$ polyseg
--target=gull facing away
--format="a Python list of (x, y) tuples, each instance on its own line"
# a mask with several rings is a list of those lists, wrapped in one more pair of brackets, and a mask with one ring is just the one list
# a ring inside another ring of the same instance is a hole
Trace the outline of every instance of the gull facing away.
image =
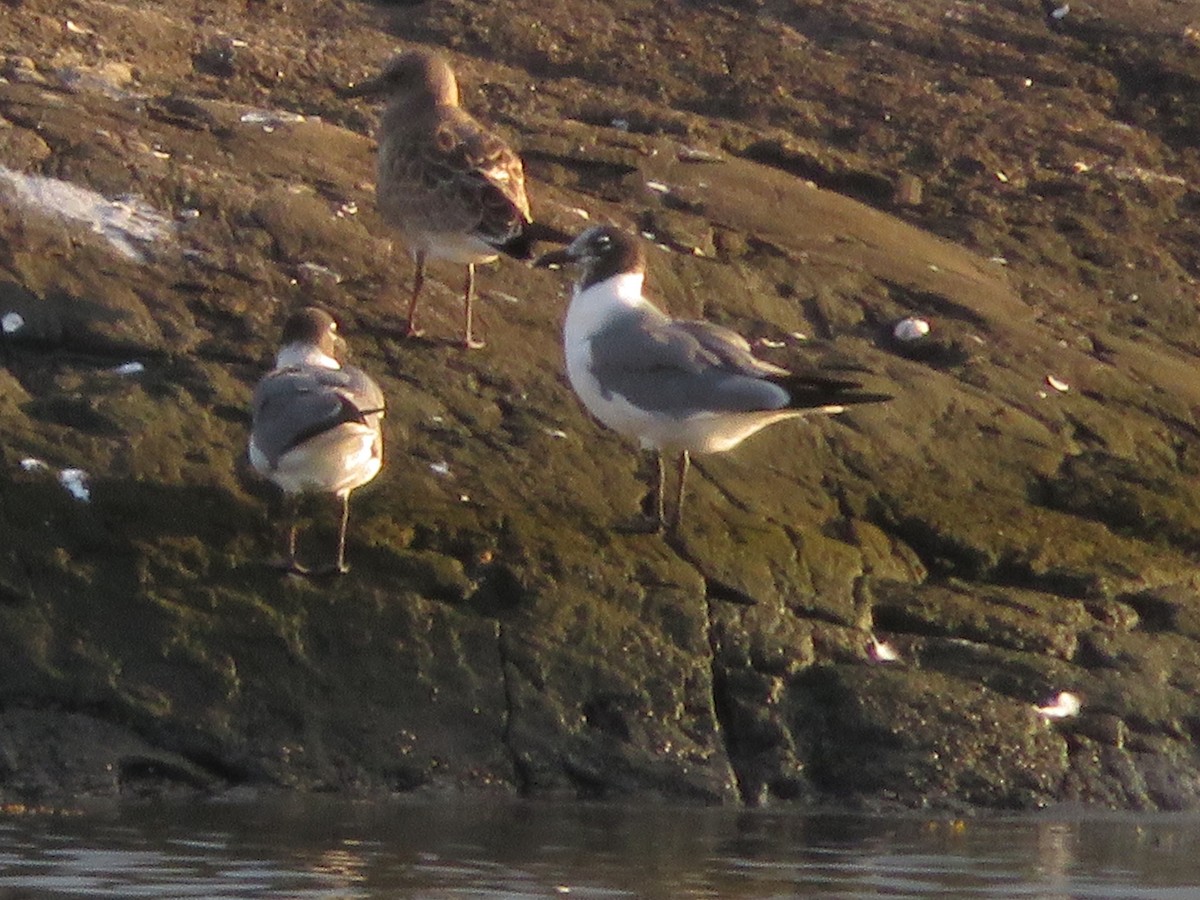
[[(376, 382), (356, 367), (342, 366), (337, 357), (341, 341), (335, 320), (326, 311), (311, 306), (292, 314), (285, 324), (274, 369), (259, 381), (253, 395), (249, 459), (254, 469), (282, 489), (284, 510), (288, 523), (284, 556), (278, 567), (296, 574), (346, 573), (345, 544), (350, 492), (370, 481), (381, 471), (383, 446), (381, 424), (385, 409), (384, 397)], [(341, 515), (335, 563), (312, 571), (298, 562), (296, 554), (297, 517), (300, 497), (309, 493), (333, 494), (341, 501)]]
[[(572, 387), (588, 411), (608, 427), (656, 452), (657, 479), (653, 486), (655, 512), (646, 523), (647, 529), (677, 531), (682, 521), (684, 486), (691, 455), (727, 451), (769, 424), (813, 413), (839, 413), (848, 405), (887, 401), (891, 396), (863, 391), (858, 383), (809, 374), (795, 374), (752, 356), (748, 342), (734, 331), (706, 322), (672, 319), (649, 302), (642, 293), (646, 262), (641, 245), (631, 234), (610, 226), (597, 226), (584, 231), (566, 248), (543, 255), (535, 263), (538, 267), (574, 263), (582, 267), (565, 319), (564, 339), (567, 373)], [(664, 453), (677, 454), (678, 485), (674, 513), (669, 523), (664, 521)]]
[(463, 345), (469, 349), (483, 347), (472, 331), (475, 264), (494, 261), (501, 252), (522, 260), (532, 257), (529, 227), (532, 223), (521, 160), (503, 140), (460, 107), (457, 80), (445, 58), (433, 53), (414, 49), (394, 57), (377, 77), (342, 90), (345, 96), (385, 96), (389, 99), (379, 127), (376, 189), (378, 209), (386, 222), (396, 228), (413, 255), (416, 267), (408, 310), (406, 335), (420, 336), (416, 315), (425, 275), (426, 259), (435, 258), (466, 266)]

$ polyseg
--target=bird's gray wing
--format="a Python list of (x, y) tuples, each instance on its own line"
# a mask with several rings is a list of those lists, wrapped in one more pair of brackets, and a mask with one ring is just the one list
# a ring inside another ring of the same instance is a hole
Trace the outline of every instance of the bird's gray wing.
[(368, 418), (383, 415), (384, 398), (376, 383), (358, 369), (333, 370), (313, 367), (292, 367), (268, 373), (257, 385), (252, 399), (252, 441), (274, 467), (281, 456), (306, 440), (347, 422), (357, 421), (369, 424)]
[(382, 417), (386, 404), (382, 390), (374, 380), (362, 370), (352, 366), (343, 366), (342, 370), (329, 370), (330, 384), (351, 402), (357, 410), (365, 416), (376, 415)]
[(635, 310), (617, 318), (591, 339), (591, 370), (605, 396), (620, 395), (636, 407), (667, 416), (680, 417), (702, 412), (741, 412), (779, 408), (787, 402), (787, 392), (763, 379), (784, 371), (755, 359), (744, 339), (732, 331), (708, 323), (673, 321), (657, 310)]
[(756, 377), (787, 375), (789, 371), (754, 356), (749, 343), (743, 336), (727, 328), (700, 320), (673, 320), (671, 324), (672, 330), (689, 334), (725, 369)]

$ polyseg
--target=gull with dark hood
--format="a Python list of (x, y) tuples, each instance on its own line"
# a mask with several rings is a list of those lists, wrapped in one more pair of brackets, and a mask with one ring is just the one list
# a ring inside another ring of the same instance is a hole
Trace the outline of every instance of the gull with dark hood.
[[(861, 384), (818, 374), (796, 374), (755, 357), (747, 341), (735, 332), (708, 322), (670, 318), (646, 299), (642, 292), (646, 263), (641, 245), (633, 235), (608, 225), (587, 229), (566, 248), (546, 254), (534, 264), (541, 266), (576, 264), (581, 268), (564, 324), (564, 343), (568, 380), (585, 407), (604, 425), (656, 452), (657, 467), (653, 511), (646, 524), (656, 531), (665, 524), (674, 531), (681, 524), (685, 481), (691, 455), (726, 451), (773, 423), (810, 414), (840, 412), (847, 406), (888, 400), (888, 395), (863, 390)], [(663, 453), (677, 456), (678, 487), (672, 520), (665, 523)]]

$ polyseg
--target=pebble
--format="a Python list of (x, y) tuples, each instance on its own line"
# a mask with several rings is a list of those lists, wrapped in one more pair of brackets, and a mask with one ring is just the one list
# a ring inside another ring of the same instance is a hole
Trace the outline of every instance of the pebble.
[(881, 641), (872, 635), (869, 650), (870, 658), (877, 662), (894, 662), (899, 660), (900, 656), (897, 650), (887, 642)]
[(931, 327), (927, 320), (916, 317), (908, 317), (896, 323), (893, 330), (893, 335), (897, 340), (908, 342), (917, 340), (929, 334)]
[(1082, 700), (1074, 693), (1064, 691), (1057, 694), (1049, 704), (1035, 707), (1037, 713), (1047, 719), (1061, 719), (1070, 718), (1078, 715), (1082, 707)]
[(60, 471), (58, 478), (61, 485), (73, 496), (81, 502), (89, 502), (91, 498), (90, 489), (87, 482), (89, 476), (84, 470), (76, 468), (68, 468)]
[(0, 320), (0, 326), (5, 334), (12, 334), (24, 327), (25, 321), (19, 313), (13, 312), (7, 312)]

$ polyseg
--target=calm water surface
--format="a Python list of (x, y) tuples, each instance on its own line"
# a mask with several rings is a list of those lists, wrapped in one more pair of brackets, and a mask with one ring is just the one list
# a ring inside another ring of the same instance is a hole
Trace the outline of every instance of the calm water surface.
[(208, 802), (185, 805), (145, 805), (77, 815), (11, 815), (0, 818), (0, 900), (52, 897), (275, 898), (292, 900), (403, 897), (611, 898), (615, 897), (1038, 898), (1200, 898), (1200, 817), (1091, 816), (1060, 813), (966, 820), (694, 809), (503, 803), (375, 804), (307, 800), (249, 804)]

